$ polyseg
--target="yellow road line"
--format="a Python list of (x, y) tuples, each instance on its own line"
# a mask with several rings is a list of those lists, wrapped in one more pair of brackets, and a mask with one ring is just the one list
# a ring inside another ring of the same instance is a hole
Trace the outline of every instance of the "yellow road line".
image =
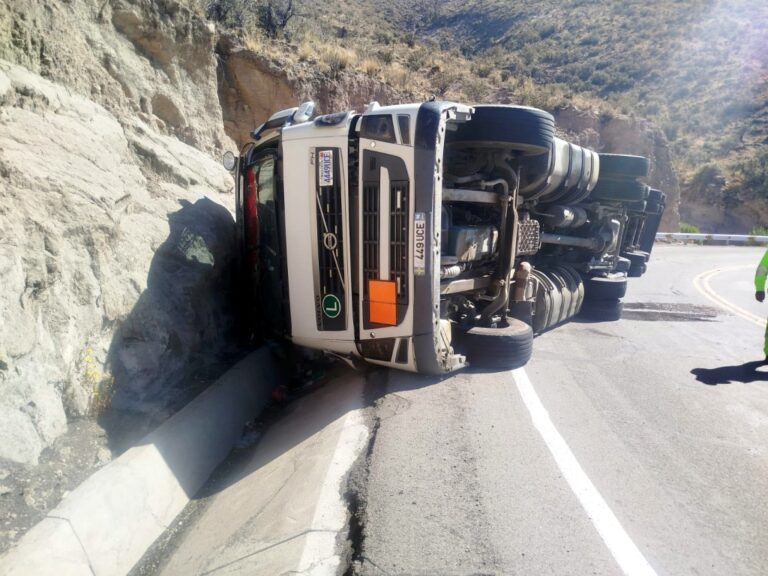
[(766, 326), (766, 320), (732, 303), (716, 293), (709, 283), (712, 278), (717, 275), (724, 272), (750, 268), (752, 266), (736, 266), (738, 267), (720, 268), (704, 272), (695, 277), (693, 281), (694, 286), (702, 295), (722, 308), (740, 317), (761, 327)]

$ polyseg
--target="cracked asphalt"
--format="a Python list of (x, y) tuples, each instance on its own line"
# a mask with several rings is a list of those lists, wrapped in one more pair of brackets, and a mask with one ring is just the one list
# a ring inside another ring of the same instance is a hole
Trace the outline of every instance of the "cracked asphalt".
[[(203, 510), (184, 520), (171, 544), (154, 551), (157, 564), (146, 574), (276, 574), (289, 573), (366, 575), (575, 574), (636, 574), (617, 560), (624, 552), (609, 546), (563, 472), (564, 468), (535, 425), (511, 373), (462, 372), (440, 380), (373, 368), (364, 376), (341, 371), (342, 377), (285, 409), (267, 428), (260, 441), (219, 472), (219, 480), (195, 504)], [(615, 323), (569, 323), (537, 338), (526, 373), (551, 422), (632, 543), (658, 575), (765, 575), (768, 550), (768, 369), (761, 366), (763, 329), (742, 312), (764, 318), (768, 307), (754, 303), (751, 279), (762, 248), (658, 246), (645, 277), (632, 280), (625, 301), (625, 319)], [(318, 494), (338, 456), (345, 415), (359, 412), (367, 432), (366, 441), (355, 445), (357, 461), (338, 485), (338, 505), (345, 506), (346, 520), (334, 533), (331, 550), (315, 551), (318, 562), (307, 562), (306, 529), (322, 525)], [(706, 285), (723, 300), (717, 303), (694, 285), (694, 279), (716, 268)], [(740, 313), (724, 308), (723, 302), (740, 307)]]

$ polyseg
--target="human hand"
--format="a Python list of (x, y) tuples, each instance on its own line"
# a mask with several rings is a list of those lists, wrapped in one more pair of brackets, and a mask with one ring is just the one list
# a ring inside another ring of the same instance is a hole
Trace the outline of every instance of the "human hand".
[(765, 298), (765, 292), (763, 291), (758, 291), (755, 293), (755, 297), (758, 302), (763, 302)]

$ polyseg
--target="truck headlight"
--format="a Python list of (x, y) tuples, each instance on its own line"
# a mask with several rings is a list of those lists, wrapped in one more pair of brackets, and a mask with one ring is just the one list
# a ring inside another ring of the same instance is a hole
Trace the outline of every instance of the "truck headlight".
[(236, 156), (230, 151), (228, 151), (223, 154), (222, 163), (225, 169), (230, 172), (234, 170), (236, 166)]

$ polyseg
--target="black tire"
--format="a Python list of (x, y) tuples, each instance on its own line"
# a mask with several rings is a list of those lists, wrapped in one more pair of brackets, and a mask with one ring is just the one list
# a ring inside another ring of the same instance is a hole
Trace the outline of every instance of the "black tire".
[(644, 275), (647, 270), (647, 264), (643, 262), (644, 263), (640, 263), (634, 264), (630, 268), (628, 272), (628, 277), (634, 278), (638, 278)]
[(589, 197), (592, 200), (604, 200), (622, 202), (636, 202), (645, 201), (648, 196), (650, 190), (649, 186), (636, 180), (615, 178), (604, 178), (601, 176)]
[(584, 282), (585, 286), (585, 301), (607, 300), (611, 300), (623, 298), (626, 293), (627, 285), (627, 277), (622, 275), (620, 276), (609, 276), (607, 277), (597, 276), (586, 278)]
[(633, 265), (637, 264), (641, 264), (647, 262), (649, 258), (649, 253), (643, 251), (636, 250), (623, 253), (622, 256), (630, 260)]
[(643, 201), (639, 201), (635, 202), (631, 202), (626, 204), (626, 209), (630, 212), (641, 213), (646, 211), (647, 206), (647, 202)]
[(474, 107), (475, 111), (470, 121), (459, 125), (458, 130), (448, 133), (448, 144), (456, 146), (468, 145), (490, 148), (505, 148), (521, 152), (527, 155), (543, 154), (549, 152), (555, 136), (554, 117), (547, 112), (532, 107), (500, 105), (483, 105)]
[(615, 272), (628, 272), (631, 267), (631, 261), (627, 258), (623, 257), (619, 257), (616, 265), (614, 269)]
[(507, 318), (507, 326), (494, 328), (475, 326), (465, 332), (457, 332), (454, 337), (454, 349), (466, 356), (470, 366), (485, 369), (510, 370), (524, 366), (532, 356), (533, 342), (533, 331), (530, 325), (513, 318)]
[(663, 204), (665, 203), (666, 195), (664, 192), (655, 189), (651, 189), (648, 196), (648, 202)]
[(656, 189), (650, 189), (646, 210), (647, 214), (662, 214), (665, 207), (666, 194)]
[(617, 321), (621, 319), (623, 308), (623, 303), (619, 300), (612, 299), (608, 300), (599, 300), (585, 301), (580, 313), (580, 318), (586, 320), (602, 322), (613, 321)]
[(650, 169), (650, 161), (644, 157), (631, 155), (613, 154), (604, 154), (599, 154), (600, 160), (600, 174), (606, 176), (615, 176), (629, 178), (644, 178), (648, 176)]
[(646, 263), (649, 257), (648, 253), (640, 251), (630, 251), (621, 255), (628, 259), (631, 264), (627, 275), (632, 278), (637, 278), (642, 276), (647, 269)]

